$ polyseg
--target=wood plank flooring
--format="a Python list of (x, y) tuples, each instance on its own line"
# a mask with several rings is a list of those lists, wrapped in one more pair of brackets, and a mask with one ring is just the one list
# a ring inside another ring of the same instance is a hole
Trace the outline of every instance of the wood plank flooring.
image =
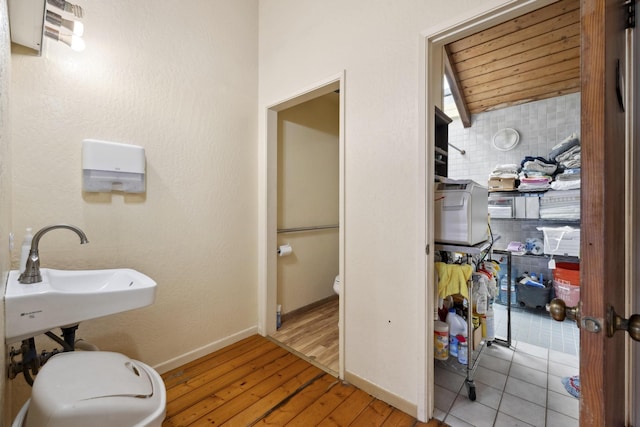
[(162, 427), (217, 425), (236, 426), (391, 426), (423, 426), (434, 427), (446, 425), (436, 420), (421, 424), (414, 418), (327, 373), (266, 338), (255, 335), (161, 375), (167, 388), (167, 415)]
[(319, 365), (333, 375), (337, 376), (339, 371), (339, 350), (338, 346), (339, 332), (338, 328), (339, 312), (339, 300), (337, 295), (328, 299), (310, 309), (304, 309), (286, 316), (280, 329), (274, 333), (271, 337), (313, 363)]

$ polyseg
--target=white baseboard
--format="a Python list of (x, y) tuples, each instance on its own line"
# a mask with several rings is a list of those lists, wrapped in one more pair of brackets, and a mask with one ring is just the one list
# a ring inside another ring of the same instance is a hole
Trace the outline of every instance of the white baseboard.
[(225, 347), (250, 336), (258, 333), (257, 326), (252, 327), (201, 347), (156, 365), (152, 367), (159, 373), (162, 374), (190, 362)]
[(345, 381), (354, 385), (364, 391), (381, 400), (406, 413), (414, 417), (417, 417), (417, 405), (406, 400), (356, 375), (349, 372), (345, 372)]

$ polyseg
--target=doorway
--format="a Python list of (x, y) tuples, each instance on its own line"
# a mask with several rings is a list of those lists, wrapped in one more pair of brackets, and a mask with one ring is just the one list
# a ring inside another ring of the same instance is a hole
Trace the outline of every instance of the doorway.
[(338, 289), (339, 219), (339, 92), (335, 91), (278, 112), (278, 247), (277, 274), (278, 330), (270, 336), (334, 375), (338, 374), (338, 314), (339, 298)]
[[(427, 65), (425, 84), (425, 119), (428, 123), (425, 140), (429, 141), (426, 149), (427, 159), (426, 169), (428, 178), (425, 184), (427, 197), (426, 205), (430, 205), (429, 200), (433, 200), (432, 185), (432, 165), (427, 163), (431, 161), (428, 154), (434, 152), (428, 147), (433, 147), (431, 140), (433, 133), (431, 113), (436, 105), (442, 107), (442, 99), (444, 94), (443, 79), (442, 80), (444, 65), (440, 53), (442, 48), (447, 44), (463, 38), (471, 34), (479, 32), (554, 2), (539, 2), (535, 6), (527, 2), (519, 2), (518, 4), (497, 9), (484, 16), (471, 19), (455, 28), (452, 27), (442, 31), (435, 31), (425, 36), (425, 55), (428, 60)], [(429, 208), (427, 208), (427, 231), (433, 230), (433, 219), (429, 217)], [(571, 99), (567, 102), (580, 106), (579, 94), (577, 99)], [(476, 181), (481, 183), (486, 180), (489, 174), (482, 171), (483, 178), (479, 181), (473, 177)], [(466, 171), (474, 171), (468, 164), (463, 167)], [(432, 233), (427, 235), (427, 243), (432, 242)], [(464, 150), (469, 148), (453, 142), (456, 146)], [(481, 158), (475, 163), (488, 163)], [(427, 272), (431, 271), (431, 265), (426, 265)], [(579, 133), (580, 127), (580, 121), (578, 117), (577, 124)], [(469, 178), (469, 176), (453, 176), (457, 178)], [(431, 263), (432, 259), (427, 256), (427, 263)], [(452, 149), (454, 156), (461, 156)], [(505, 245), (511, 240), (508, 235)], [(434, 277), (427, 273), (427, 278)], [(564, 138), (559, 138), (556, 142)], [(428, 310), (432, 308), (428, 306)]]
[[(326, 309), (326, 303), (333, 303), (332, 312), (337, 311), (337, 331), (331, 344), (338, 360), (330, 368), (317, 362), (313, 352), (307, 355), (284, 343), (285, 347), (331, 373), (343, 377), (344, 343), (344, 302), (345, 298), (344, 243), (345, 228), (344, 213), (344, 72), (272, 104), (266, 111), (266, 136), (263, 175), (265, 184), (260, 206), (262, 226), (260, 232), (262, 266), (260, 270), (259, 329), (261, 333), (281, 343), (287, 339), (278, 334), (278, 321), (282, 325), (319, 307)], [(338, 187), (331, 192), (338, 194), (335, 201), (322, 200), (323, 186), (314, 181), (313, 175), (300, 180), (301, 174), (319, 165), (313, 165), (314, 155), (326, 156), (326, 137), (317, 138), (315, 148), (288, 141), (289, 147), (283, 151), (282, 138), (284, 132), (294, 134), (304, 128), (308, 135), (304, 139), (309, 142), (309, 133), (323, 133), (322, 124), (308, 127), (302, 123), (317, 120), (317, 108), (325, 108), (333, 103), (334, 119), (338, 123), (337, 146), (329, 149), (337, 153), (331, 178)], [(305, 168), (301, 157), (297, 163), (295, 159), (281, 157), (284, 152), (288, 156), (303, 147), (309, 164)], [(316, 216), (320, 209), (308, 209), (315, 203), (334, 204), (327, 209), (332, 214)], [(337, 274), (340, 278), (341, 288), (340, 296), (334, 294), (333, 285)], [(298, 172), (298, 177), (287, 182), (283, 175)], [(314, 326), (319, 328), (324, 324), (312, 320), (309, 324), (312, 335)], [(298, 186), (297, 191), (286, 191), (282, 185)], [(283, 201), (283, 195), (289, 197), (297, 193), (293, 200)], [(282, 311), (278, 317), (278, 305)]]
[[(583, 186), (589, 190), (582, 192), (582, 235), (581, 254), (583, 263), (580, 312), (582, 328), (580, 337), (582, 358), (580, 365), (581, 378), (583, 386), (580, 401), (580, 408), (585, 425), (625, 425), (631, 401), (624, 391), (629, 389), (629, 365), (625, 361), (625, 356), (637, 359), (637, 354), (629, 346), (629, 341), (624, 332), (616, 334), (612, 329), (589, 328), (588, 322), (604, 320), (604, 326), (612, 325), (611, 316), (616, 307), (626, 307), (630, 290), (624, 279), (626, 266), (635, 261), (632, 253), (625, 253), (625, 238), (637, 237), (637, 230), (632, 228), (632, 237), (622, 208), (625, 204), (625, 186), (637, 176), (636, 168), (624, 172), (629, 150), (625, 145), (625, 113), (622, 92), (630, 86), (625, 78), (634, 83), (632, 72), (625, 76), (625, 34), (626, 10), (614, 1), (600, 1), (582, 0), (581, 20), (583, 32), (582, 65), (581, 137), (586, 166), (582, 172)], [(435, 29), (425, 34), (425, 111), (431, 111), (441, 97), (437, 75), (441, 76), (442, 46), (448, 42), (498, 23), (549, 3), (520, 1), (511, 3), (484, 14), (469, 14), (467, 20), (450, 27)], [(431, 134), (433, 127), (430, 118), (426, 113), (424, 140), (432, 148)], [(604, 170), (589, 162), (595, 157), (608, 165)], [(433, 220), (426, 214), (427, 230), (433, 230)], [(426, 198), (432, 197), (432, 190), (425, 179)], [(426, 151), (426, 162), (433, 161)], [(431, 267), (428, 263), (424, 268), (431, 273)], [(598, 49), (594, 47), (594, 40), (598, 40)]]

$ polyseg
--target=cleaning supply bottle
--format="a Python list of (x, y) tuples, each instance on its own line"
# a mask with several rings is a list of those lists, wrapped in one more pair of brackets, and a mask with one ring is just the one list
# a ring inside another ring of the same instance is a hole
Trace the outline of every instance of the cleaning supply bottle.
[(485, 282), (483, 280), (474, 291), (474, 295), (475, 311), (478, 314), (486, 314), (486, 309), (488, 302), (488, 290)]
[(461, 316), (456, 313), (454, 308), (451, 308), (448, 313), (446, 318), (446, 322), (449, 326), (449, 334), (454, 335), (460, 335), (467, 336), (467, 324), (465, 320)]
[(467, 365), (468, 363), (468, 343), (465, 337), (461, 336), (458, 336), (458, 361), (460, 364)]
[(494, 312), (492, 304), (490, 304), (486, 314), (485, 313), (486, 319), (486, 336), (483, 337), (488, 341), (493, 341), (495, 338), (495, 321)]
[(451, 357), (457, 358), (458, 356), (458, 339), (455, 335), (450, 335), (449, 338), (449, 353)]
[(440, 360), (447, 360), (449, 355), (449, 325), (446, 323), (436, 319), (434, 326), (434, 358)]
[(19, 267), (18, 269), (20, 273), (23, 273), (25, 269), (27, 260), (29, 256), (32, 241), (33, 237), (32, 232), (32, 228), (28, 227), (24, 236), (21, 248), (21, 254)]

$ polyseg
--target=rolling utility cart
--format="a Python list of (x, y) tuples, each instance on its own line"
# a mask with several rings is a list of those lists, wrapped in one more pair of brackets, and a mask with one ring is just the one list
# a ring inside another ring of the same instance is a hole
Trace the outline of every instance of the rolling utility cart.
[[(472, 280), (467, 281), (468, 294), (466, 314), (468, 353), (467, 365), (460, 364), (456, 358), (449, 356), (448, 361), (436, 360), (436, 362), (444, 365), (446, 369), (452, 370), (465, 373), (465, 384), (467, 388), (468, 396), (471, 401), (476, 401), (476, 387), (473, 380), (473, 376), (478, 364), (480, 356), (485, 344), (489, 347), (493, 341), (486, 341), (482, 344), (481, 339), (475, 331), (481, 328), (474, 329), (473, 318), (473, 287)], [(488, 240), (475, 245), (469, 246), (445, 243), (435, 243), (435, 250), (437, 251), (463, 254), (470, 259), (474, 257), (484, 257), (490, 252), (495, 241), (499, 240), (500, 236), (494, 236), (492, 240)]]

